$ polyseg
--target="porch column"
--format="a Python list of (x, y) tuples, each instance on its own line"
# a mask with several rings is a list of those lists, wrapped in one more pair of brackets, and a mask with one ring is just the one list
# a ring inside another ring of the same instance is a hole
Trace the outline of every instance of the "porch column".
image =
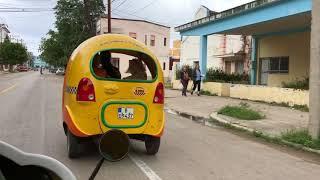
[(256, 37), (252, 37), (252, 45), (251, 58), (251, 62), (250, 79), (250, 83), (251, 85), (255, 85), (256, 84), (257, 74), (257, 56), (258, 38)]
[(310, 135), (314, 138), (319, 138), (320, 136), (320, 1), (318, 0), (313, 0), (312, 19), (311, 36), (310, 69), (310, 78), (309, 87), (310, 91), (309, 98), (309, 104), (310, 108), (309, 117), (309, 131)]
[(203, 35), (201, 36), (200, 37), (200, 50), (199, 48), (200, 54), (199, 52), (200, 56), (200, 69), (202, 74), (205, 75), (206, 75), (207, 67), (207, 35)]

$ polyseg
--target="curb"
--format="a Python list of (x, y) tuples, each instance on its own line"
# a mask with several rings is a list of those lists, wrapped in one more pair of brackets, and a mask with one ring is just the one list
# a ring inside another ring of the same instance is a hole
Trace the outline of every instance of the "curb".
[(230, 122), (220, 117), (219, 117), (217, 112), (215, 112), (210, 115), (211, 119), (219, 123), (233, 127), (233, 128), (243, 130), (252, 133), (254, 136), (254, 134), (258, 134), (260, 137), (265, 138), (267, 137), (280, 142), (280, 144), (286, 145), (297, 149), (303, 150), (307, 152), (314, 153), (320, 155), (320, 150), (312, 149), (304, 146), (300, 144), (293, 143), (276, 137), (272, 137), (267, 134), (260, 131), (237, 124)]
[(293, 143), (276, 137), (272, 137), (267, 134), (257, 130), (235, 123), (230, 122), (220, 117), (219, 117), (217, 112), (210, 114), (210, 118), (199, 116), (195, 116), (191, 114), (184, 112), (175, 110), (169, 107), (165, 109), (169, 112), (174, 113), (182, 117), (193, 120), (194, 121), (199, 122), (205, 125), (206, 126), (211, 126), (207, 123), (205, 122), (212, 120), (219, 124), (226, 125), (238, 130), (249, 132), (251, 135), (262, 138), (269, 141), (273, 141), (273, 143), (284, 145), (295, 148), (295, 149), (302, 150), (307, 152), (314, 153), (320, 155), (320, 150), (312, 149), (299, 144)]
[(205, 122), (206, 120), (210, 120), (210, 118), (201, 116), (196, 116), (189, 113), (175, 110), (169, 107), (166, 108), (167, 112), (179, 115), (180, 116), (194, 121), (201, 122)]

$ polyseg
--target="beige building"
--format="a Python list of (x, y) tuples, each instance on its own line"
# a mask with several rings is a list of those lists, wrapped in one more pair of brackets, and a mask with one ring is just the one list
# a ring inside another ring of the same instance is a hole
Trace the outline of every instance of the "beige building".
[(310, 51), (310, 31), (306, 31), (304, 32), (299, 32), (291, 33), (284, 35), (278, 35), (263, 37), (259, 39), (259, 44), (257, 48), (257, 64), (258, 62), (257, 80), (256, 84), (264, 85), (281, 87), (283, 82), (291, 82), (297, 80), (301, 80), (305, 78), (309, 77)]
[[(169, 70), (170, 36), (170, 27), (143, 20), (139, 20), (118, 18), (112, 18), (112, 27), (111, 32), (117, 34), (124, 34), (129, 36), (145, 44), (149, 48), (153, 51), (153, 52), (158, 58), (162, 67), (161, 67), (164, 73), (165, 80), (169, 78)], [(108, 24), (107, 17), (103, 17), (98, 20), (97, 25), (97, 34), (106, 34), (108, 31)], [(124, 61), (119, 63), (120, 69), (127, 69), (129, 63)]]
[[(250, 48), (251, 38), (250, 36), (232, 35), (215, 34), (208, 36), (207, 64), (207, 68), (213, 68), (222, 69), (229, 74), (234, 73), (242, 74), (243, 72), (248, 73), (250, 66)], [(182, 37), (181, 50), (181, 65), (192, 65), (199, 62), (200, 36), (186, 36)], [(201, 6), (196, 13), (194, 17), (194, 20), (200, 19), (211, 15), (217, 13), (210, 10), (205, 6)]]

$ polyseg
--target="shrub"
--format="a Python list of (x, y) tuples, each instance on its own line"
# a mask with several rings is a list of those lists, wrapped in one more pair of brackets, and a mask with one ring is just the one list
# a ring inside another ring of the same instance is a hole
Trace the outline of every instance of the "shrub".
[(211, 91), (201, 90), (200, 93), (201, 95), (212, 96), (217, 96), (217, 94), (213, 93), (209, 92)]
[(205, 81), (210, 82), (220, 82), (225, 83), (242, 84), (249, 84), (249, 78), (248, 74), (229, 74), (225, 73), (222, 69), (210, 68), (209, 68), (207, 72)]
[(247, 106), (224, 106), (220, 111), (219, 109), (218, 114), (221, 114), (232, 117), (244, 120), (255, 120), (262, 119), (265, 117), (258, 112), (251, 109)]
[(287, 141), (294, 143), (303, 145), (310, 148), (316, 149), (320, 149), (320, 139), (311, 139), (313, 138), (309, 135), (308, 130), (304, 129), (300, 130), (291, 130), (286, 132), (281, 135), (281, 138)]
[(298, 80), (297, 78), (297, 80), (286, 83), (287, 82), (282, 82), (282, 86), (285, 88), (289, 88), (303, 90), (309, 90), (309, 79), (308, 77), (301, 80)]

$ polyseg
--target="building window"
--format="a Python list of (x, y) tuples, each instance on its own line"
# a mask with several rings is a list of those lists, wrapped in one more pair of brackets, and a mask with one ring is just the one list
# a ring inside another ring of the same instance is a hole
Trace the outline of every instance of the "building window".
[(230, 61), (226, 61), (225, 64), (225, 73), (230, 74), (231, 74), (231, 62)]
[(145, 35), (145, 45), (147, 45), (147, 35)]
[(150, 42), (150, 46), (155, 46), (155, 35), (151, 35)]
[(137, 39), (137, 34), (133, 32), (129, 32), (129, 36), (135, 39)]
[(242, 62), (236, 62), (235, 65), (235, 70), (236, 74), (243, 74), (244, 70), (244, 63)]
[(273, 58), (269, 58), (269, 71), (267, 72), (272, 73), (288, 73), (289, 71), (289, 57), (271, 57)]
[(167, 63), (163, 62), (163, 70), (166, 70), (166, 64)]
[(167, 38), (164, 38), (164, 46), (167, 46)]

